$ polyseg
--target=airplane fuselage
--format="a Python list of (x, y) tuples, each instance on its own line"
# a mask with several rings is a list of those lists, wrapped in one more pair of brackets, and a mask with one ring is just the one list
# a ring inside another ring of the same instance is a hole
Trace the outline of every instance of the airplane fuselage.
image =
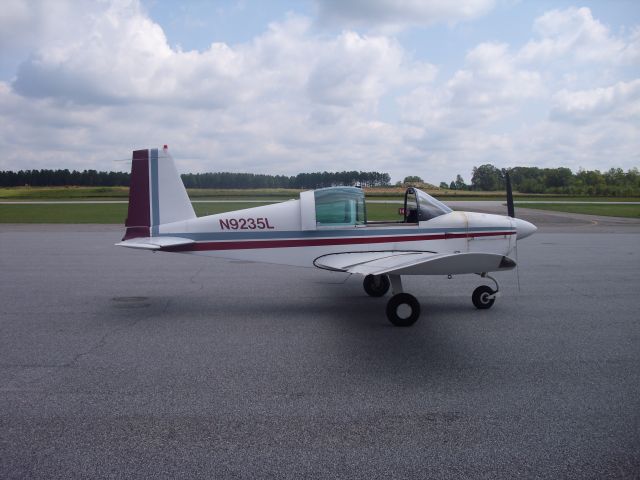
[(411, 224), (397, 222), (373, 223), (335, 227), (318, 227), (313, 230), (301, 230), (300, 200), (292, 200), (287, 202), (207, 216), (160, 226), (157, 236), (178, 237), (195, 240), (193, 244), (162, 248), (169, 251), (305, 267), (312, 267), (316, 258), (333, 253), (401, 250), (442, 253), (482, 252), (509, 255), (515, 246), (517, 227), (513, 219), (504, 216), (471, 212), (452, 212), (432, 219)]

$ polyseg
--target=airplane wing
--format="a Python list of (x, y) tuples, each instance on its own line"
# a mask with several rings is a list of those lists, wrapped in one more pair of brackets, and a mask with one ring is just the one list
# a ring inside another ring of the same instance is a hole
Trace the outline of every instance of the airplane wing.
[(158, 250), (165, 247), (184, 245), (195, 243), (194, 240), (178, 237), (137, 237), (114, 244), (117, 246), (121, 246), (130, 248), (150, 250)]
[(515, 261), (508, 257), (496, 254), (480, 253), (452, 253), (440, 254), (432, 252), (404, 251), (381, 251), (377, 252), (357, 252), (330, 254), (319, 257), (313, 262), (316, 267), (329, 270), (368, 275), (394, 274), (399, 275), (444, 275), (488, 272), (513, 269), (516, 265)]

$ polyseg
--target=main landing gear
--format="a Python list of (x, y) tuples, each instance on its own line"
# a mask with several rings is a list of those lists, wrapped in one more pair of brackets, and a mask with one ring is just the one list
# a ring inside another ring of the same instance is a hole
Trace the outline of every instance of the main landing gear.
[(401, 275), (367, 275), (364, 280), (363, 285), (365, 290), (370, 296), (377, 297), (383, 296), (391, 286), (393, 295), (387, 303), (386, 312), (388, 318), (391, 323), (396, 326), (406, 327), (415, 323), (420, 315), (420, 305), (417, 299), (413, 295), (403, 292), (401, 279)]
[(390, 281), (388, 275), (367, 275), (364, 279), (363, 286), (365, 291), (369, 296), (376, 297), (380, 297), (386, 294), (389, 289), (390, 285)]
[[(380, 297), (386, 294), (391, 286), (393, 295), (387, 303), (386, 310), (387, 317), (394, 326), (407, 327), (413, 325), (418, 319), (420, 315), (420, 305), (417, 299), (413, 295), (403, 292), (401, 277), (400, 275), (367, 275), (364, 280), (363, 286), (367, 294), (373, 297)], [(492, 307), (499, 289), (499, 285), (495, 279), (486, 273), (481, 273), (480, 276), (492, 280), (496, 286), (495, 290), (486, 285), (481, 285), (474, 290), (472, 296), (472, 301), (475, 307), (479, 309), (487, 309)]]

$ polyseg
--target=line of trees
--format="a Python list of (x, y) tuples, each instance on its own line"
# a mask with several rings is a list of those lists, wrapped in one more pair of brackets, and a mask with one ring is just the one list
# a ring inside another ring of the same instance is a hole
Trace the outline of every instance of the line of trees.
[(81, 172), (76, 170), (61, 169), (55, 170), (42, 169), (40, 170), (0, 171), (0, 186), (4, 187), (25, 186), (25, 185), (34, 186), (128, 186), (130, 174), (123, 172), (111, 172), (91, 170), (85, 170)]
[(374, 187), (389, 186), (391, 179), (389, 173), (373, 172), (351, 171), (344, 171), (342, 172), (333, 172), (301, 173), (292, 178), (296, 188), (318, 188), (341, 185), (359, 185), (363, 187)]
[(302, 173), (292, 176), (224, 172), (193, 174), (183, 174), (182, 178), (186, 188), (293, 188), (297, 189), (318, 188), (340, 185), (360, 185), (364, 187), (381, 186), (387, 186), (390, 182), (390, 177), (388, 173), (354, 171), (332, 172)]
[[(584, 170), (574, 173), (568, 168), (513, 167), (509, 170), (514, 192), (531, 193), (585, 195), (640, 196), (640, 173), (637, 167), (624, 172), (621, 168), (612, 168), (605, 172)], [(293, 188), (298, 189), (319, 188), (340, 185), (359, 185), (366, 187), (390, 186), (390, 177), (388, 173), (354, 171), (302, 173), (292, 176), (223, 172), (190, 174), (183, 174), (182, 178), (187, 188)], [(0, 187), (26, 186), (129, 186), (130, 174), (126, 172), (111, 172), (91, 170), (71, 171), (67, 169), (51, 170), (0, 171)], [(504, 175), (506, 171), (489, 164), (473, 168), (471, 183), (467, 185), (459, 173), (450, 183), (441, 182), (439, 187), (456, 190), (491, 191), (504, 190)], [(405, 182), (423, 181), (418, 177), (406, 177)]]
[(499, 169), (489, 163), (473, 168), (471, 184), (467, 185), (460, 175), (449, 183), (441, 182), (440, 187), (458, 190), (491, 191), (505, 190), (505, 171), (509, 172), (514, 191), (537, 194), (558, 194), (608, 196), (635, 196), (640, 195), (640, 173), (638, 168), (632, 168), (626, 172), (619, 168), (612, 168), (605, 172), (584, 170), (580, 170), (575, 174), (567, 167), (551, 168), (525, 167), (516, 167), (509, 169)]
[[(389, 173), (353, 171), (327, 172), (301, 173), (294, 176), (223, 172), (190, 174), (182, 174), (182, 180), (187, 188), (294, 188), (298, 189), (319, 188), (340, 185), (360, 185), (364, 187), (387, 186), (391, 183)], [(91, 170), (78, 171), (60, 170), (44, 170), (0, 171), (0, 187), (31, 186), (129, 186), (130, 174), (125, 172), (111, 172)]]

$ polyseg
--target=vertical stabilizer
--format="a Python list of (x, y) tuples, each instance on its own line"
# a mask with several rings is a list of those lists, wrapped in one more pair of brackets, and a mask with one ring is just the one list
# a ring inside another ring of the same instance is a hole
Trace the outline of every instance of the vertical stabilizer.
[(123, 240), (127, 240), (132, 238), (157, 236), (159, 232), (159, 225), (195, 218), (196, 216), (182, 181), (172, 158), (166, 147), (160, 151), (156, 149), (138, 150), (133, 152), (129, 195), (128, 216), (125, 223), (126, 231)]

